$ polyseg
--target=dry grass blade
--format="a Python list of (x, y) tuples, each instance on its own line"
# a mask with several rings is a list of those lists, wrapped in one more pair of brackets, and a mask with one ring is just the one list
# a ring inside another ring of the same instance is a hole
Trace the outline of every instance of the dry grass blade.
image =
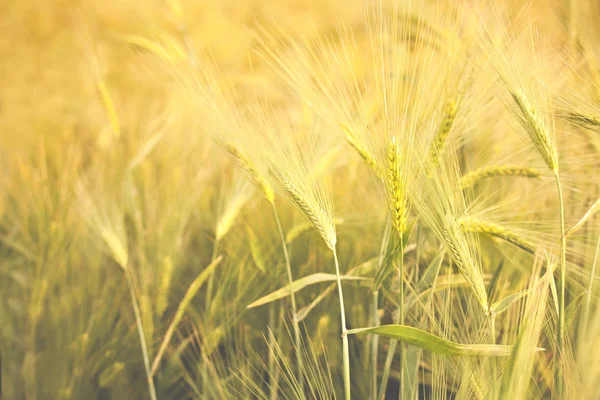
[(154, 376), (166, 349), (176, 329), (184, 314), (187, 307), (205, 281), (211, 276), (223, 257), (219, 256), (199, 274), (190, 285), (179, 305), (171, 322), (166, 332), (153, 363), (150, 374)]
[[(338, 279), (335, 274), (320, 273), (316, 273), (294, 280), (291, 286), (287, 285), (279, 289), (260, 298), (247, 306), (249, 309), (263, 305), (289, 296), (292, 291), (295, 293), (308, 286), (324, 282), (334, 282)], [(340, 280), (359, 281), (370, 280), (370, 278), (346, 275), (344, 276), (340, 276)]]
[(599, 211), (600, 211), (600, 197), (590, 208), (582, 218), (578, 222), (578, 223), (568, 230), (565, 234), (565, 236), (567, 236), (575, 232), (580, 229), (583, 225)]
[(116, 137), (120, 137), (121, 133), (120, 128), (120, 124), (118, 114), (117, 114), (115, 105), (109, 90), (104, 80), (100, 79), (97, 83), (97, 88), (104, 108), (111, 125), (113, 133)]
[(228, 201), (225, 210), (219, 217), (216, 227), (216, 241), (219, 242), (222, 238), (226, 236), (235, 223), (236, 219), (242, 210), (244, 206), (249, 200), (251, 196), (252, 190), (248, 190), (248, 188), (252, 189), (252, 186), (242, 184), (241, 186), (234, 189), (233, 197)]

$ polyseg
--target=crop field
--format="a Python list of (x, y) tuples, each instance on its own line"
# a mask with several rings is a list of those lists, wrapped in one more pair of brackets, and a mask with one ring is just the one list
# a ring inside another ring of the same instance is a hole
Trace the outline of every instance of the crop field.
[(439, 400), (600, 399), (600, 3), (595, 0), (50, 0), (0, 1), (0, 400), (111, 400), (248, 399)]

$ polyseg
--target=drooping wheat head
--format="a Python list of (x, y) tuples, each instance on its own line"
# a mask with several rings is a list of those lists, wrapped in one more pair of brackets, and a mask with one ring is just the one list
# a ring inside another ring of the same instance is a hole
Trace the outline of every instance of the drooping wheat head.
[(535, 246), (531, 243), (517, 234), (500, 225), (488, 221), (484, 221), (469, 217), (462, 217), (459, 222), (461, 229), (465, 232), (482, 233), (494, 236), (507, 241), (517, 246), (530, 253), (535, 253)]
[(534, 168), (523, 167), (507, 165), (496, 165), (494, 166), (482, 167), (467, 173), (461, 178), (460, 182), (461, 188), (466, 189), (473, 186), (480, 181), (487, 178), (501, 176), (517, 176), (540, 179), (541, 175), (540, 171)]

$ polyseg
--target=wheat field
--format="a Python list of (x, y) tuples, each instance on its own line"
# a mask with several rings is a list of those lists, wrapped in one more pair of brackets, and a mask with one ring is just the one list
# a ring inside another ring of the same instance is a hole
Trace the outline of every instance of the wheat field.
[(600, 399), (600, 145), (600, 4), (594, 0), (235, 0), (52, 0), (25, 0), (0, 3), (0, 399), (88, 399), (107, 400), (134, 399), (492, 399)]

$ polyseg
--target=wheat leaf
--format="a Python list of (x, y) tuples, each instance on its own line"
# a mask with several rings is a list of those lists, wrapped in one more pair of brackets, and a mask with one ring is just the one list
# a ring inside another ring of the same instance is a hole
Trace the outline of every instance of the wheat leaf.
[(348, 331), (347, 334), (375, 334), (397, 340), (418, 347), (436, 354), (448, 356), (509, 356), (513, 346), (507, 345), (481, 344), (462, 344), (450, 341), (439, 337), (417, 328), (401, 325), (384, 325), (377, 327), (353, 329)]
[(179, 305), (177, 309), (174, 317), (167, 331), (154, 360), (151, 371), (151, 376), (154, 376), (163, 355), (173, 335), (178, 324), (182, 318), (188, 305), (197, 293), (200, 288), (206, 280), (213, 272), (222, 259), (222, 256), (219, 256), (206, 268), (200, 273), (190, 285)]
[(498, 314), (504, 311), (510, 307), (514, 303), (525, 296), (530, 292), (526, 289), (509, 295), (505, 297), (499, 301), (492, 304), (491, 310), (494, 314)]
[(592, 217), (599, 211), (600, 211), (600, 197), (590, 208), (587, 212), (576, 225), (575, 225), (565, 233), (565, 237), (573, 233), (579, 229)]
[[(320, 273), (316, 273), (301, 278), (294, 281), (291, 283), (294, 293), (308, 286), (319, 283), (326, 282), (336, 281), (337, 279), (335, 274)], [(260, 298), (247, 306), (248, 309), (260, 306), (288, 296), (290, 295), (290, 286), (289, 284), (267, 295)], [(353, 280), (357, 281), (362, 280), (368, 280), (371, 278), (344, 275), (346, 276), (340, 276), (340, 280)]]

